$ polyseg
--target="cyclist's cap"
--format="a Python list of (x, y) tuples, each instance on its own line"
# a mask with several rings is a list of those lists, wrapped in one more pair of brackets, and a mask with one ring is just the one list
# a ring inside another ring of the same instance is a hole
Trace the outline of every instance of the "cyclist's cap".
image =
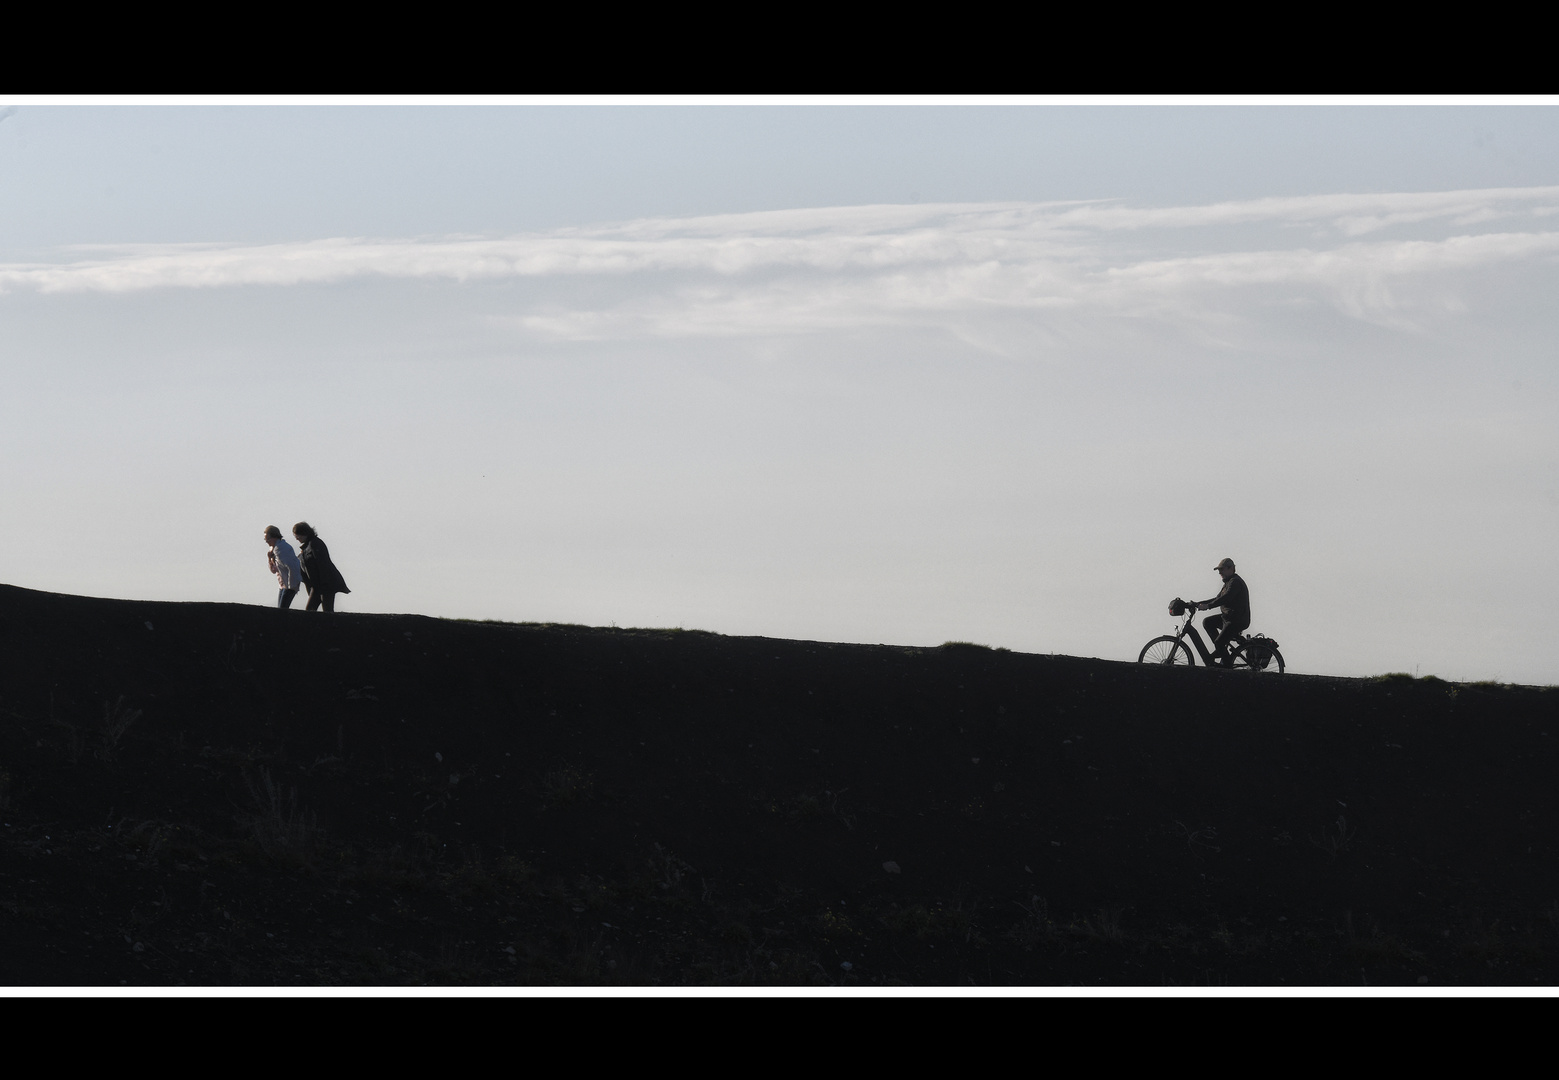
[(1226, 567), (1232, 570), (1235, 569), (1235, 565), (1232, 559), (1228, 558), (1224, 558), (1220, 562), (1214, 569), (1217, 570), (1221, 570)]

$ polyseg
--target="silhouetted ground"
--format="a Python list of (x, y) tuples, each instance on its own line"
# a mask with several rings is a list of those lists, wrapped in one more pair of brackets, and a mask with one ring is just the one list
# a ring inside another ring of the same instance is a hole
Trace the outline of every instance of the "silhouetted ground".
[(410, 616), (314, 615), (234, 605), (115, 602), (0, 587), (0, 981), (9, 984), (1362, 984), (1534, 984), (1559, 975), (1559, 880), (1555, 837), (1559, 690), (1172, 669), (953, 645), (923, 649), (725, 637), (698, 632), (472, 623)]

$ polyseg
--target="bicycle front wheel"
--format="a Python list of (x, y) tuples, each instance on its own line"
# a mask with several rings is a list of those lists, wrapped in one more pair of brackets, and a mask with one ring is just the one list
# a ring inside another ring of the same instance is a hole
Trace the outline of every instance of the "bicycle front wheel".
[(1154, 639), (1144, 646), (1138, 658), (1138, 663), (1144, 663), (1171, 666), (1192, 666), (1194, 662), (1191, 652), (1183, 640), (1173, 636), (1163, 636)]
[(1281, 674), (1284, 669), (1284, 661), (1279, 651), (1274, 647), (1262, 643), (1260, 639), (1252, 639), (1238, 645), (1232, 650), (1230, 664), (1232, 669), (1258, 673)]

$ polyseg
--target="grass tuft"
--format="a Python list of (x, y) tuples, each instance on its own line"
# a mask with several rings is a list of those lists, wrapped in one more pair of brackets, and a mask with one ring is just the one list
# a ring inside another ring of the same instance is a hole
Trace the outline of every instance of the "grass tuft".
[(312, 811), (299, 809), (297, 788), (285, 789), (273, 780), (268, 768), (261, 766), (257, 775), (244, 771), (243, 776), (244, 783), (257, 812), (248, 817), (249, 836), (267, 856), (281, 861), (299, 864), (309, 862), (317, 837), (316, 818)]
[(105, 701), (103, 707), (104, 717), (97, 754), (100, 759), (106, 762), (111, 762), (116, 758), (120, 742), (127, 731), (142, 715), (141, 710), (125, 707), (123, 694), (112, 704)]
[(593, 777), (589, 774), (568, 766), (560, 766), (549, 771), (541, 777), (538, 787), (539, 793), (543, 799), (556, 803), (568, 803), (587, 800), (591, 797), (593, 790)]

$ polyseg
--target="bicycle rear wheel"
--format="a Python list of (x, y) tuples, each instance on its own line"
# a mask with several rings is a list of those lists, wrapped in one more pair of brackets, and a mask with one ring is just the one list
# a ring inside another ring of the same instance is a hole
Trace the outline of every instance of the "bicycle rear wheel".
[(1284, 670), (1284, 660), (1276, 647), (1264, 643), (1263, 639), (1257, 638), (1237, 643), (1231, 650), (1230, 667), (1234, 670), (1240, 670), (1255, 673), (1281, 674)]
[(1194, 662), (1191, 652), (1183, 640), (1172, 636), (1161, 636), (1150, 641), (1143, 647), (1137, 662), (1170, 666), (1192, 666)]

